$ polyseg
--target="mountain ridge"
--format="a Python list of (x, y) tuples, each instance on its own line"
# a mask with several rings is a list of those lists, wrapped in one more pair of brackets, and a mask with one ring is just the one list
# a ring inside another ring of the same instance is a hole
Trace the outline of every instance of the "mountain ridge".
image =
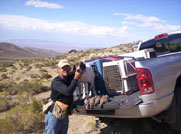
[(13, 58), (11, 59), (22, 58), (41, 58), (54, 57), (62, 54), (57, 52), (56, 52), (52, 50), (43, 49), (27, 47), (22, 48), (14, 44), (5, 42), (0, 42), (0, 60), (5, 59), (9, 59)]

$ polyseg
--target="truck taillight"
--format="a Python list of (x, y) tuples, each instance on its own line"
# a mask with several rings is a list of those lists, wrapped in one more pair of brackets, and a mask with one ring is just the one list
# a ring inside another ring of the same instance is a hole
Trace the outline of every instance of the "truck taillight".
[(138, 85), (141, 93), (142, 95), (154, 93), (155, 89), (154, 91), (154, 87), (152, 79), (151, 73), (148, 69), (138, 68), (136, 69), (137, 75)]

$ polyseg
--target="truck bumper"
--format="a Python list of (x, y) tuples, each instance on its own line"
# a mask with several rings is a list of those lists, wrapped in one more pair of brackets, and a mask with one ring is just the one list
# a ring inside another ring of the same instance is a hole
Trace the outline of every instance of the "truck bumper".
[(172, 92), (170, 93), (165, 95), (161, 97), (154, 100), (151, 100), (151, 101), (147, 103), (143, 103), (138, 106), (140, 110), (141, 116), (146, 117), (150, 117), (160, 113), (161, 112), (167, 109), (170, 105), (171, 104), (174, 93)]

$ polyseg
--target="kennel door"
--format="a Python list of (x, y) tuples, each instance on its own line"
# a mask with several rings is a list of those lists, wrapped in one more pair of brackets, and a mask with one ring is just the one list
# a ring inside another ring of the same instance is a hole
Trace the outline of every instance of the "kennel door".
[(122, 80), (119, 64), (120, 63), (116, 61), (114, 62), (109, 62), (103, 63), (103, 77), (106, 87), (108, 94), (113, 95), (116, 93), (118, 93), (122, 94), (123, 92)]

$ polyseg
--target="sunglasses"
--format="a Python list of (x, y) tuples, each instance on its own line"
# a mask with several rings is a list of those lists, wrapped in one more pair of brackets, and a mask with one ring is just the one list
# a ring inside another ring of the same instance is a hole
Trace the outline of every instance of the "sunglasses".
[(61, 69), (64, 71), (65, 71), (71, 70), (71, 67), (67, 65), (67, 66), (62, 67)]

